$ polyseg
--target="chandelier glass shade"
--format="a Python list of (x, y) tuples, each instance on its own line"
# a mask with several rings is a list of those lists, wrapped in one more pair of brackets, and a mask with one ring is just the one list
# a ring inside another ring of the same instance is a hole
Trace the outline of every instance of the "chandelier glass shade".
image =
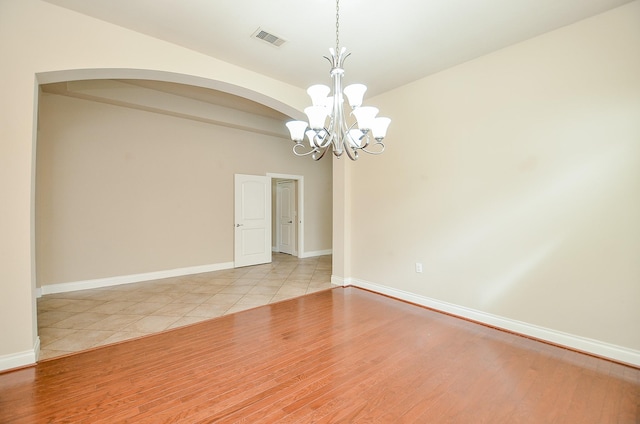
[[(336, 49), (329, 48), (331, 57), (325, 57), (331, 64), (332, 87), (320, 84), (313, 85), (306, 90), (311, 99), (312, 105), (303, 109), (309, 121), (291, 121), (286, 123), (294, 143), (293, 152), (298, 156), (310, 155), (315, 160), (321, 159), (330, 148), (338, 159), (344, 152), (352, 160), (358, 160), (359, 150), (371, 154), (381, 154), (385, 147), (382, 141), (385, 137), (391, 120), (385, 117), (377, 117), (378, 109), (370, 106), (361, 106), (367, 87), (362, 84), (352, 84), (342, 89), (342, 80), (344, 73), (343, 62), (349, 55), (345, 47), (339, 48), (339, 0), (336, 0)], [(351, 109), (348, 120), (344, 106), (345, 96)]]

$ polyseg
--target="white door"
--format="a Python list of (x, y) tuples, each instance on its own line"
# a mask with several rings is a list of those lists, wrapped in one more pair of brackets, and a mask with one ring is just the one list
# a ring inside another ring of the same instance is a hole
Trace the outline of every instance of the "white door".
[(279, 181), (277, 184), (277, 203), (276, 207), (278, 216), (277, 220), (278, 244), (278, 251), (284, 253), (292, 255), (295, 254), (296, 229), (295, 192), (295, 183), (292, 181)]
[(271, 177), (235, 174), (235, 227), (234, 266), (239, 267), (267, 263), (271, 263)]

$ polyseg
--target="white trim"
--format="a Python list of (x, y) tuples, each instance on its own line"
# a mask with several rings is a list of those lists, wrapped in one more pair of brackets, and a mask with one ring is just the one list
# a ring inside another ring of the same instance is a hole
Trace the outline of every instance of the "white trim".
[(168, 270), (137, 274), (104, 278), (73, 282), (45, 285), (35, 291), (41, 296), (47, 294), (62, 293), (72, 291), (98, 288), (145, 281), (188, 275), (215, 271), (229, 269), (235, 267), (233, 262), (197, 266)]
[(331, 278), (331, 284), (345, 287), (351, 285), (351, 279), (349, 278), (345, 278), (334, 275), (332, 275)]
[[(502, 329), (587, 353), (611, 359), (635, 366), (640, 366), (640, 351), (627, 348), (592, 339), (574, 335), (555, 330), (542, 327), (468, 308), (385, 286), (357, 279), (345, 279), (345, 283), (381, 294), (413, 303)], [(337, 284), (333, 281), (340, 278), (332, 276), (332, 283)]]
[(275, 184), (276, 191), (275, 195), (276, 201), (276, 213), (274, 218), (276, 231), (275, 232), (276, 246), (278, 250), (282, 243), (281, 220), (282, 211), (281, 204), (281, 194), (280, 185), (286, 183), (292, 185), (295, 199), (294, 200), (296, 204), (295, 206), (296, 210), (293, 213), (293, 218), (296, 222), (293, 226), (293, 230), (296, 234), (296, 239), (290, 253), (284, 252), (293, 256), (298, 256), (297, 254), (298, 234), (300, 230), (299, 226), (298, 213), (297, 208), (299, 207), (298, 202), (297, 186), (299, 185), (297, 180), (290, 180), (276, 179)]
[[(277, 246), (272, 246), (272, 252), (275, 253), (280, 253), (280, 252)], [(293, 256), (299, 257), (298, 255), (298, 251), (294, 249), (292, 255)]]
[(35, 359), (36, 363), (39, 359), (40, 357), (40, 337), (38, 336), (36, 336), (36, 340), (34, 344), (34, 351)]
[(36, 338), (33, 349), (21, 352), (10, 354), (0, 356), (0, 371), (4, 371), (12, 369), (35, 364), (38, 360), (40, 348), (40, 340), (38, 336)]
[(327, 249), (325, 250), (314, 251), (306, 252), (298, 257), (303, 258), (307, 258), (321, 256), (327, 255), (331, 255), (332, 253), (332, 249)]

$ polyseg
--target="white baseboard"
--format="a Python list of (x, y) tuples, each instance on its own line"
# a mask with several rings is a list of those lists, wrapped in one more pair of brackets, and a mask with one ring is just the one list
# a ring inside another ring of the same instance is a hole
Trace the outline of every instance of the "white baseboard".
[(0, 356), (0, 371), (4, 371), (12, 369), (26, 366), (35, 364), (38, 360), (40, 349), (40, 340), (37, 336), (33, 349), (21, 352), (5, 355)]
[(326, 249), (328, 250), (312, 251), (303, 252), (300, 257), (301, 258), (307, 258), (321, 256), (327, 255), (331, 255), (332, 253), (332, 249)]
[(104, 278), (73, 282), (45, 285), (36, 289), (36, 293), (37, 297), (48, 294), (61, 293), (72, 291), (105, 287), (138, 282), (167, 278), (209, 272), (234, 268), (233, 262), (222, 263), (197, 266), (168, 270)]
[[(281, 253), (278, 247), (274, 246), (273, 248), (272, 246), (272, 253)], [(297, 250), (293, 250), (291, 254), (293, 256), (297, 256), (298, 254)]]
[(331, 278), (331, 284), (345, 287), (351, 285), (351, 279), (349, 278), (345, 278), (334, 275), (332, 275)]
[(436, 310), (502, 329), (583, 352), (610, 359), (635, 366), (640, 366), (640, 351), (627, 348), (592, 339), (574, 335), (514, 320), (453, 304), (422, 296), (385, 286), (357, 279), (343, 279), (339, 277), (332, 276), (332, 283), (339, 285), (349, 285), (361, 288), (420, 305)]

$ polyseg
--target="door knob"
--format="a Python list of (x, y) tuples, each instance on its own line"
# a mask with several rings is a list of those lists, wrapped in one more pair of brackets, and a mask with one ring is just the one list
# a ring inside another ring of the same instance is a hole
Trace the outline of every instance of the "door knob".
[(289, 221), (287, 222), (291, 224), (292, 222), (293, 221)]
[(236, 228), (237, 227), (243, 226), (243, 224), (236, 224)]

